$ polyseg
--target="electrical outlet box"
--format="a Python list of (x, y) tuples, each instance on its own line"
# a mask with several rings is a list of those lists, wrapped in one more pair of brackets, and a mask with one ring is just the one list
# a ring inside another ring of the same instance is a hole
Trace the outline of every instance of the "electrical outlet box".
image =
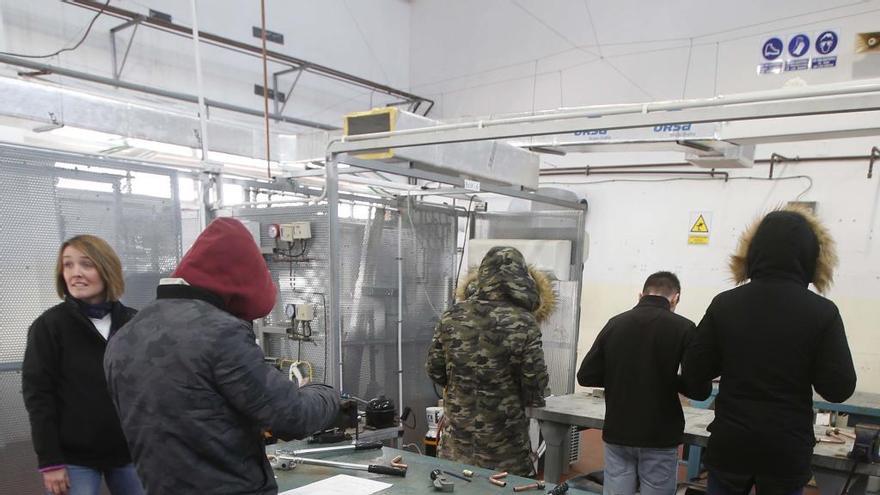
[(295, 239), (293, 225), (291, 224), (282, 224), (278, 227), (280, 227), (280, 232), (279, 239), (284, 242), (291, 242)]
[(310, 239), (311, 235), (310, 222), (295, 222), (291, 224), (293, 232), (293, 239)]
[(295, 319), (298, 321), (312, 321), (314, 318), (314, 307), (310, 304), (304, 303), (306, 304), (296, 304), (295, 311)]
[(311, 235), (310, 222), (293, 222), (295, 223), (284, 224), (280, 224), (279, 228), (280, 230), (280, 240), (286, 242), (292, 242), (295, 240), (311, 239)]

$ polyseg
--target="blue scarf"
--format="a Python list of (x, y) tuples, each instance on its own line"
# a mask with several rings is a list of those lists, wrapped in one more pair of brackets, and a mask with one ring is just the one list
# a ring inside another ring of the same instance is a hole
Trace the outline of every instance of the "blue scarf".
[(89, 318), (94, 319), (101, 319), (111, 312), (113, 307), (113, 302), (109, 301), (96, 304), (89, 304), (75, 298), (70, 298), (76, 302), (79, 307), (81, 312)]

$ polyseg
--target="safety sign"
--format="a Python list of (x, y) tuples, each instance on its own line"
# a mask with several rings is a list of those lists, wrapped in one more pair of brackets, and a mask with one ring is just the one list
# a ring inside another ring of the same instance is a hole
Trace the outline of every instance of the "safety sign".
[(810, 58), (803, 58), (799, 59), (790, 60), (786, 61), (785, 67), (785, 71), (794, 71), (805, 70), (810, 68)]
[(827, 55), (834, 51), (838, 43), (838, 35), (833, 31), (824, 31), (817, 37), (816, 44), (816, 51), (822, 55)]
[(801, 57), (806, 54), (810, 47), (810, 38), (805, 34), (799, 34), (791, 38), (788, 45), (788, 51), (791, 56), (796, 57)]
[(838, 46), (839, 38), (837, 31), (828, 29), (815, 33), (795, 33), (785, 36), (773, 36), (765, 40), (762, 46), (762, 56), (763, 60), (757, 67), (757, 74), (777, 74), (785, 72), (813, 70), (831, 68), (836, 67), (838, 57), (834, 53)]
[(837, 56), (829, 56), (827, 57), (816, 57), (811, 60), (811, 69), (819, 69), (835, 67), (836, 66)]
[(785, 63), (782, 61), (778, 61), (774, 62), (771, 62), (760, 64), (757, 69), (759, 74), (774, 74), (781, 73), (785, 68)]
[(711, 212), (703, 211), (699, 211), (697, 212), (692, 212), (690, 216), (688, 239), (688, 244), (695, 245), (704, 245), (709, 243), (710, 230)]
[(703, 215), (699, 214), (698, 218), (694, 223), (690, 231), (692, 233), (708, 233), (709, 231), (708, 226)]
[(774, 37), (769, 39), (764, 43), (763, 48), (763, 55), (766, 60), (771, 61), (776, 59), (782, 54), (783, 44), (782, 40), (778, 38)]

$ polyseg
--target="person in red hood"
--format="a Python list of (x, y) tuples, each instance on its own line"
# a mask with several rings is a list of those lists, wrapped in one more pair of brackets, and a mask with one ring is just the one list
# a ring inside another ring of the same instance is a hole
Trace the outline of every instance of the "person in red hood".
[(339, 393), (326, 385), (298, 386), (266, 362), (255, 340), (251, 320), (267, 315), (275, 304), (276, 290), (263, 257), (248, 230), (237, 220), (219, 217), (202, 232), (170, 278), (163, 280), (157, 291), (157, 298), (117, 333), (105, 352), (104, 367), (110, 392), (145, 490), (152, 495), (198, 493), (277, 494), (273, 472), (265, 455), (262, 431), (268, 429), (281, 439), (302, 438), (334, 424), (339, 410)]

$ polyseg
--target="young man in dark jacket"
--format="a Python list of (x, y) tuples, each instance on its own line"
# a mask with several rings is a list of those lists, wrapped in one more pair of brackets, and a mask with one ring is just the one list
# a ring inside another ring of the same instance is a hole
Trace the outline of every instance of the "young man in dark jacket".
[(693, 336), (694, 323), (674, 313), (681, 291), (679, 279), (671, 272), (657, 272), (647, 278), (636, 307), (611, 319), (599, 334), (577, 373), (578, 383), (583, 386), (605, 387), (606, 410), (603, 437), (605, 444), (605, 463), (604, 494), (630, 495), (635, 493), (639, 481), (642, 495), (671, 495), (676, 491), (678, 447), (682, 440), (684, 419), (678, 393), (699, 394), (684, 387), (677, 372), (685, 349)]
[(819, 291), (828, 290), (836, 260), (833, 241), (825, 227), (808, 211), (784, 210), (770, 213), (744, 233), (730, 263), (735, 282), (745, 284), (716, 296), (699, 325), (696, 336), (684, 359), (683, 374), (686, 379), (698, 382), (722, 377), (705, 462), (710, 471), (708, 494), (745, 494), (755, 485), (759, 495), (799, 494), (811, 477), (811, 457), (814, 444), (812, 388), (828, 401), (843, 402), (854, 392), (856, 376), (841, 317), (834, 303), (810, 291), (807, 286), (812, 282)]
[(275, 303), (276, 290), (267, 267), (249, 231), (237, 220), (222, 217), (212, 222), (199, 236), (170, 279), (158, 287), (158, 299), (147, 306), (109, 343), (104, 362), (107, 380), (141, 479), (150, 495), (230, 493), (277, 494), (273, 472), (266, 458), (261, 430), (268, 429), (282, 439), (301, 438), (324, 428), (335, 420), (339, 406), (339, 392), (325, 385), (306, 385), (301, 388), (264, 362), (262, 350), (256, 345), (251, 320), (267, 315)]

